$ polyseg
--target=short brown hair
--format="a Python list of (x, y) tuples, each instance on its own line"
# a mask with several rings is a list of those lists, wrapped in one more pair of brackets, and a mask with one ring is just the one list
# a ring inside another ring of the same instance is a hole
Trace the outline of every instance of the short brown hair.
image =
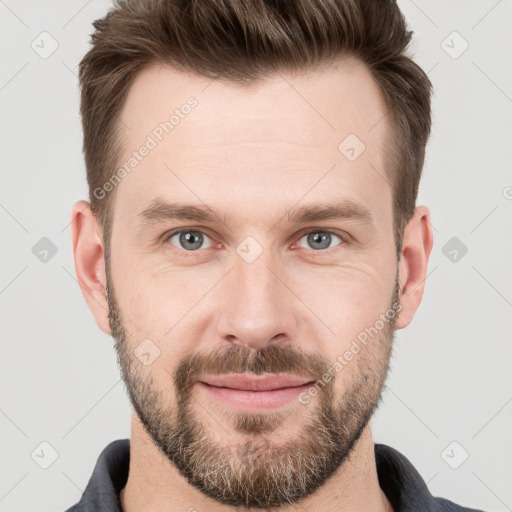
[(114, 192), (98, 200), (94, 192), (111, 178), (119, 164), (121, 145), (119, 115), (130, 87), (136, 75), (153, 63), (168, 64), (179, 70), (191, 72), (207, 77), (224, 79), (244, 85), (253, 83), (282, 70), (310, 70), (321, 64), (335, 61), (345, 56), (353, 56), (364, 62), (383, 93), (387, 104), (390, 152), (386, 172), (393, 189), (393, 211), (396, 248), (399, 255), (404, 227), (413, 215), (431, 124), (430, 98), (432, 86), (426, 74), (405, 52), (412, 35), (407, 29), (405, 20), (395, 1), (384, 0), (115, 0), (113, 7), (104, 18), (95, 21), (91, 48), (80, 63), (81, 111), (84, 139), (83, 145), (91, 207), (101, 226), (105, 244), (110, 241)]

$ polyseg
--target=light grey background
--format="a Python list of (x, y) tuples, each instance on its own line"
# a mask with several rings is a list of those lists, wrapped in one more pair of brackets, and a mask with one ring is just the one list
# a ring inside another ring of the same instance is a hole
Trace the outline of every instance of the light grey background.
[[(512, 510), (512, 340), (512, 121), (512, 0), (489, 1), (401, 0), (400, 5), (416, 35), (413, 55), (434, 83), (433, 116), (434, 124), (418, 203), (430, 206), (435, 237), (423, 302), (411, 326), (398, 333), (387, 389), (373, 423), (375, 440), (397, 448), (410, 459), (426, 481), (432, 493), (464, 505), (491, 511)], [(110, 3), (105, 0), (42, 1), (0, 0), (0, 49), (1, 160), (0, 217), (2, 225), (0, 291), (2, 330), (0, 425), (1, 431), (0, 511), (61, 511), (78, 501), (102, 449), (113, 439), (129, 437), (130, 406), (118, 373), (112, 339), (98, 329), (76, 283), (69, 228), (70, 210), (74, 201), (87, 196), (78, 111), (77, 64), (87, 49), (92, 20), (104, 16)], [(58, 248), (44, 263), (31, 250), (45, 236)], [(454, 236), (467, 247), (467, 255), (448, 243)], [(53, 448), (59, 456), (46, 470), (39, 466), (52, 462)], [(54, 41), (59, 47), (48, 57)]]

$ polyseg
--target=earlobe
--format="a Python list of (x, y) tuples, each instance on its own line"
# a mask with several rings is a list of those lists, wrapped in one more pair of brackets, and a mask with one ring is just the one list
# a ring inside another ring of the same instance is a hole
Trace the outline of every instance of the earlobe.
[(412, 320), (421, 302), (424, 290), (428, 264), (433, 242), (433, 236), (429, 210), (424, 206), (418, 206), (415, 210), (414, 214), (404, 230), (400, 263), (399, 268), (400, 302), (402, 307), (396, 325), (397, 329), (405, 328)]
[(77, 279), (86, 302), (94, 317), (98, 326), (107, 334), (111, 334), (108, 316), (108, 303), (105, 296), (106, 284), (104, 253), (104, 247), (100, 228), (88, 202), (82, 200), (73, 204), (71, 215), (71, 231), (72, 245)]

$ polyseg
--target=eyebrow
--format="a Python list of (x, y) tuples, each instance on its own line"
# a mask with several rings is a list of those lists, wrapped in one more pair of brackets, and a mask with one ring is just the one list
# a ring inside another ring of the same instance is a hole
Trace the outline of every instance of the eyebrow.
[[(137, 222), (142, 225), (151, 225), (173, 219), (194, 221), (215, 224), (229, 224), (227, 216), (205, 205), (198, 205), (170, 202), (157, 198), (150, 203), (146, 208), (137, 215)], [(374, 226), (373, 215), (368, 207), (349, 199), (345, 199), (333, 204), (316, 204), (306, 205), (291, 209), (276, 222), (273, 227), (286, 217), (289, 223), (299, 224), (332, 219), (343, 219), (360, 221)]]

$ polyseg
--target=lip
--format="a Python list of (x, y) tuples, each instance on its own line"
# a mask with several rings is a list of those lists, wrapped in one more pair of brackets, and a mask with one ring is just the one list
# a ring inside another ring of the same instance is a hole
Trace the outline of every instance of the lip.
[(304, 392), (314, 383), (310, 380), (289, 376), (272, 376), (260, 378), (251, 378), (239, 375), (231, 375), (219, 377), (208, 377), (199, 382), (199, 386), (207, 395), (231, 409), (235, 409), (241, 412), (252, 413), (257, 413), (262, 411), (281, 407), (293, 401), (298, 402), (299, 395)]
[(302, 386), (312, 381), (308, 379), (287, 375), (278, 375), (258, 377), (249, 377), (244, 375), (232, 374), (234, 375), (214, 376), (210, 376), (200, 379), (203, 383), (220, 388), (227, 388), (239, 390), (254, 391), (269, 391)]

